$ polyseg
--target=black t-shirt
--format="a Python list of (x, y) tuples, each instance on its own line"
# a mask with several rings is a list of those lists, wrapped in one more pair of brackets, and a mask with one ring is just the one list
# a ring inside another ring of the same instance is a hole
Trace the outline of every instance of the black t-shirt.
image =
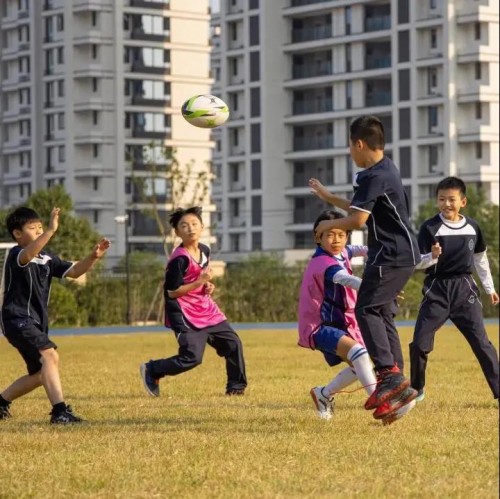
[(2, 321), (6, 321), (21, 318), (30, 318), (45, 331), (48, 329), (48, 316), (47, 311), (52, 277), (62, 278), (72, 266), (72, 262), (62, 260), (58, 257), (47, 252), (43, 251), (24, 266), (19, 264), (19, 255), (22, 249), (19, 245), (10, 250), (4, 265), (4, 269), (1, 284), (0, 303), (2, 303)]
[(420, 262), (420, 255), (415, 235), (411, 227), (409, 216), (408, 200), (401, 181), (399, 171), (391, 160), (385, 157), (373, 166), (357, 174), (354, 189), (354, 194), (350, 207), (370, 214), (367, 224), (368, 230), (368, 256), (367, 263), (372, 265), (398, 267), (414, 266)]
[(450, 223), (439, 214), (425, 221), (421, 226), (418, 237), (419, 248), (422, 253), (427, 253), (431, 251), (431, 246), (438, 241), (443, 251), (435, 265), (425, 270), (427, 274), (439, 277), (446, 278), (464, 274), (471, 274), (474, 268), (473, 255), (486, 251), (486, 245), (477, 222), (465, 215), (458, 223)]

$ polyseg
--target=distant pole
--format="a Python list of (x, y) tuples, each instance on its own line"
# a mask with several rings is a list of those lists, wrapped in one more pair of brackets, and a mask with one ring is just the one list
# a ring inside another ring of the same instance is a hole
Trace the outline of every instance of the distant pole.
[(130, 277), (129, 254), (130, 250), (129, 249), (128, 225), (129, 215), (127, 214), (125, 215), (117, 216), (113, 219), (120, 225), (124, 225), (125, 235), (125, 260), (126, 282), (126, 324), (129, 325), (131, 324), (131, 316), (130, 305), (131, 301), (130, 296)]

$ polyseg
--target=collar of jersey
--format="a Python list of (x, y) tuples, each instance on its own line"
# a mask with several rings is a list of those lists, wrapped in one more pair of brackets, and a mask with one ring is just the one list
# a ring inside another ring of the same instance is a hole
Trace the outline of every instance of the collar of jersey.
[(460, 214), (458, 215), (462, 218), (456, 222), (452, 222), (443, 217), (444, 216), (440, 213), (439, 212), (439, 216), (442, 222), (443, 223), (448, 227), (452, 229), (459, 229), (463, 227), (467, 224), (467, 221), (465, 216)]

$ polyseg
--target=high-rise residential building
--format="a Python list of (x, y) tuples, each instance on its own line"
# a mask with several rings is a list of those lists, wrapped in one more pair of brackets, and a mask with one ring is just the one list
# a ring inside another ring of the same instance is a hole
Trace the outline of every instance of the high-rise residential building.
[[(77, 215), (87, 217), (96, 230), (114, 240), (111, 255), (124, 255), (125, 230), (114, 221), (116, 216), (129, 214), (129, 241), (132, 249), (151, 249), (161, 247), (156, 222), (147, 212), (152, 208), (150, 194), (155, 191), (159, 216), (164, 220), (170, 208), (171, 186), (165, 168), (168, 161), (160, 151), (163, 146), (174, 150), (179, 165), (193, 164), (193, 178), (200, 172), (208, 171), (213, 145), (208, 131), (190, 126), (179, 113), (183, 101), (193, 95), (208, 93), (211, 89), (209, 31), (209, 0), (0, 0), (0, 207), (6, 207), (21, 203), (34, 191), (62, 183), (72, 197)], [(157, 172), (153, 174), (148, 164), (155, 161)], [(209, 206), (208, 194), (201, 203)]]
[(399, 167), (414, 212), (433, 195), (437, 182), (445, 176), (458, 175), (468, 183), (480, 185), (494, 203), (498, 203), (499, 189), (499, 6), (497, 0), (271, 0), (221, 0), (219, 10), (212, 15), (212, 63), (215, 80), (212, 92), (227, 101), (231, 111), (231, 121), (213, 133), (216, 146), (213, 164), (217, 179), (213, 187), (215, 229), (221, 254), (228, 260), (238, 258), (238, 253), (260, 250), (277, 251), (312, 247), (311, 225), (323, 204), (309, 193), (306, 181), (317, 176), (332, 192), (351, 197), (354, 168), (349, 157), (348, 125), (357, 115), (370, 113), (379, 116), (385, 125), (388, 153)]

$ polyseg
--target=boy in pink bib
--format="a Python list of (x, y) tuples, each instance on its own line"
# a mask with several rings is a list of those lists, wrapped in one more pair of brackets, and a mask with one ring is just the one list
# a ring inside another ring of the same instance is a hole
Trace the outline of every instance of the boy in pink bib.
[(165, 300), (165, 325), (173, 330), (179, 346), (178, 354), (166, 359), (152, 360), (140, 366), (140, 371), (146, 391), (152, 396), (159, 397), (159, 380), (166, 376), (174, 376), (194, 368), (202, 362), (205, 347), (207, 343), (215, 349), (218, 355), (225, 358), (227, 376), (226, 395), (242, 395), (247, 385), (242, 345), (240, 339), (228, 322), (225, 316), (211, 297), (214, 287), (210, 281), (211, 273), (209, 265), (210, 251), (207, 246), (199, 242), (203, 229), (200, 206), (186, 209), (177, 209), (170, 217), (170, 223), (176, 234), (183, 241), (173, 252), (168, 261), (165, 278), (164, 292)]

